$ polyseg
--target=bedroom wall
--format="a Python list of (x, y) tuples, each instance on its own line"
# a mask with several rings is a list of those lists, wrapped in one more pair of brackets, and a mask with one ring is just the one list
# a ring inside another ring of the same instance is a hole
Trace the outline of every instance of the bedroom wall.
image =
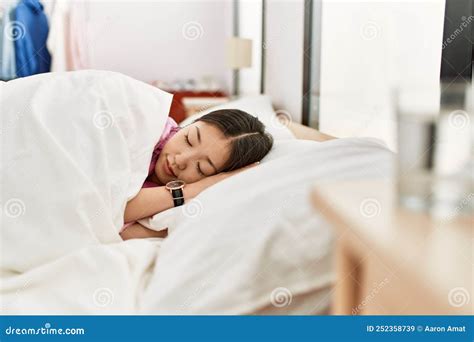
[(91, 39), (92, 68), (115, 70), (145, 81), (160, 79), (167, 81), (189, 78), (198, 78), (208, 75), (214, 77), (226, 90), (230, 90), (231, 72), (226, 66), (225, 44), (232, 31), (232, 1), (207, 0), (165, 1), (129, 1), (90, 1), (89, 32)]
[(262, 0), (240, 0), (239, 5), (239, 36), (243, 38), (252, 39), (252, 68), (240, 69), (239, 94), (243, 96), (248, 95), (255, 95), (260, 93), (261, 74), (262, 34)]
[(265, 49), (266, 57), (265, 80), (265, 93), (269, 94), (272, 98), (275, 108), (287, 111), (295, 122), (301, 122), (302, 100), (303, 64), (304, 12), (304, 0), (267, 0), (266, 7), (266, 40)]
[(395, 116), (390, 99), (390, 92), (396, 84), (437, 84), (439, 76), (445, 0), (382, 1), (339, 1), (323, 0), (322, 43), (321, 70), (320, 130), (340, 137), (351, 136), (371, 136), (383, 139), (391, 148), (395, 150)]

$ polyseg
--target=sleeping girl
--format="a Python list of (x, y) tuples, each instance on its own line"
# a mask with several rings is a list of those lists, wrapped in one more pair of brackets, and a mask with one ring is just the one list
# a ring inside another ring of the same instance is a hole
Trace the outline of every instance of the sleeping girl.
[(270, 150), (273, 144), (273, 137), (266, 132), (263, 124), (255, 117), (243, 111), (235, 109), (216, 110), (199, 118), (189, 125), (181, 128), (169, 117), (163, 133), (153, 152), (148, 175), (139, 193), (127, 203), (124, 216), (125, 224), (120, 233), (123, 240), (135, 238), (163, 237), (167, 234), (166, 230), (160, 231), (151, 230), (139, 224), (137, 220), (152, 216), (167, 209), (184, 204), (205, 189), (222, 180), (257, 164)]

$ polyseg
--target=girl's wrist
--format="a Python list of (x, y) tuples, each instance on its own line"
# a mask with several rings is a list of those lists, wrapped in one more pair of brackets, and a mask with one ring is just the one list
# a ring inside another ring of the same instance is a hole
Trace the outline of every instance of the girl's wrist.
[(210, 176), (202, 179), (196, 182), (192, 183), (186, 185), (183, 190), (185, 198), (185, 202), (187, 199), (191, 199), (196, 196), (201, 192), (213, 184), (217, 181), (217, 175), (213, 175), (215, 176)]
[(196, 184), (199, 182), (194, 183), (186, 184), (183, 189), (183, 191), (185, 202), (186, 204), (186, 201), (190, 200), (199, 194), (200, 191), (202, 191), (202, 189), (199, 189), (199, 184)]

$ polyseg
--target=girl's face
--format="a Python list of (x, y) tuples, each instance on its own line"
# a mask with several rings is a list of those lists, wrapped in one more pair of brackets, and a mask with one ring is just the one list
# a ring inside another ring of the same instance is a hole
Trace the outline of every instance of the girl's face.
[(172, 180), (179, 179), (187, 183), (192, 183), (206, 177), (220, 172), (224, 166), (230, 155), (230, 150), (229, 141), (219, 129), (205, 122), (198, 121), (183, 128), (171, 137), (165, 145), (160, 154), (154, 170), (156, 176), (162, 185)]

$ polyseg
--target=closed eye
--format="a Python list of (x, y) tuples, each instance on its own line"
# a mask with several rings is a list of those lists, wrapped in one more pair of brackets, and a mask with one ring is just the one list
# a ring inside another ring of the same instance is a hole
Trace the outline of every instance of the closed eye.
[(199, 174), (205, 177), (207, 176), (202, 172), (202, 171), (200, 167), (199, 161), (197, 164), (197, 170)]
[(188, 145), (192, 147), (192, 144), (191, 144), (189, 139), (187, 134), (186, 136), (185, 134), (185, 140)]

